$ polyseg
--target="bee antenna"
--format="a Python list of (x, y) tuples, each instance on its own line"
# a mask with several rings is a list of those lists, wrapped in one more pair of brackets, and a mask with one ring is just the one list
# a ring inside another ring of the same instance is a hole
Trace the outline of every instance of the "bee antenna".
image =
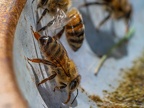
[(31, 25), (30, 27), (32, 32), (34, 33), (33, 27)]
[(31, 30), (32, 31), (34, 36), (37, 40), (41, 37), (39, 33), (34, 31), (32, 26), (30, 26)]
[(71, 104), (73, 104), (73, 103), (77, 97), (78, 95), (78, 90), (77, 88), (77, 93)]

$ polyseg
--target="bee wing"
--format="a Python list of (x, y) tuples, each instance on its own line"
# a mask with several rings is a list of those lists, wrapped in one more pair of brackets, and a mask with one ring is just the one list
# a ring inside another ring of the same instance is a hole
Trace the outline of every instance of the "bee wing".
[(55, 57), (51, 58), (54, 59), (60, 66), (63, 70), (66, 76), (70, 77), (70, 73), (64, 68), (68, 66), (66, 65), (65, 67), (62, 63), (61, 65), (61, 61), (60, 63), (58, 58), (53, 58)]
[(61, 43), (59, 39), (57, 41), (61, 46), (63, 48), (66, 55), (68, 58), (68, 54), (65, 48), (62, 43)]
[(54, 30), (59, 29), (63, 27), (70, 21), (71, 21), (74, 16), (75, 15), (68, 17), (64, 11), (60, 9), (59, 10), (58, 8), (57, 13), (54, 17), (54, 22), (53, 23), (49, 28), (50, 30)]
[[(64, 71), (65, 74), (69, 77), (70, 77), (70, 73), (67, 71), (65, 69), (66, 65), (65, 67), (62, 63), (61, 65), (61, 62), (58, 61), (60, 61), (59, 58), (52, 58), (55, 59), (57, 63), (61, 66)], [(62, 48), (64, 50), (64, 54), (69, 58), (66, 50), (62, 43), (61, 43), (59, 39), (56, 39), (54, 38), (59, 44)]]

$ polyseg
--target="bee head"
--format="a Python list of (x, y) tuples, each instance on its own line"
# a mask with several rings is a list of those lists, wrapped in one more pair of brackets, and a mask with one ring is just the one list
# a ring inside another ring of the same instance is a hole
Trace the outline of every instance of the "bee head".
[(45, 46), (47, 43), (50, 37), (48, 36), (44, 36), (40, 37), (38, 41), (39, 41), (40, 45), (41, 46)]
[(73, 100), (71, 104), (73, 104), (73, 103), (78, 95), (78, 91), (77, 87), (79, 86), (81, 77), (80, 75), (77, 75), (76, 78), (75, 78), (69, 83), (68, 88), (69, 89), (68, 93), (69, 91), (68, 95), (69, 93), (68, 98), (64, 104), (67, 104), (70, 100), (72, 91), (73, 92), (76, 88), (77, 90), (77, 94)]
[(76, 88), (77, 90), (77, 86), (78, 87), (80, 83), (81, 77), (79, 74), (78, 76), (71, 81), (69, 85), (69, 89), (72, 93)]

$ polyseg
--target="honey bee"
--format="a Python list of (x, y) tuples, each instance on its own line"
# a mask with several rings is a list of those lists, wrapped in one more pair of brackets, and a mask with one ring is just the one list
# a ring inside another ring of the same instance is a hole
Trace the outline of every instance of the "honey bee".
[(129, 28), (129, 24), (131, 19), (132, 13), (132, 6), (129, 2), (128, 0), (98, 0), (101, 2), (95, 2), (87, 3), (83, 5), (79, 6), (81, 7), (93, 5), (99, 5), (104, 7), (105, 11), (109, 12), (108, 13), (108, 15), (101, 21), (97, 27), (97, 30), (107, 21), (111, 18), (114, 19), (118, 20), (120, 19), (124, 19), (126, 26), (126, 32), (128, 32)]
[(81, 46), (83, 42), (84, 38), (84, 26), (81, 15), (80, 14), (77, 9), (74, 8), (66, 14), (68, 15), (66, 16), (70, 17), (74, 15), (75, 15), (75, 18), (74, 18), (66, 24), (65, 28), (65, 32), (67, 40), (69, 44), (74, 51), (77, 51)]
[[(54, 89), (55, 92), (56, 88), (58, 90), (65, 88), (67, 88), (66, 89), (68, 93), (68, 97), (66, 101), (63, 103), (67, 104), (70, 100), (71, 96), (71, 93), (75, 91), (77, 88), (77, 94), (73, 101), (72, 100), (72, 104), (76, 98), (78, 94), (78, 87), (80, 83), (81, 77), (78, 73), (74, 62), (69, 58), (67, 53), (64, 47), (59, 41), (52, 37), (48, 36), (39, 36), (41, 35), (37, 32), (34, 32), (32, 28), (32, 31), (34, 36), (37, 40), (40, 46), (41, 51), (45, 58), (46, 59), (41, 59), (37, 58), (31, 59), (28, 58), (29, 61), (37, 63), (44, 63), (42, 64), (48, 65), (51, 70), (51, 75), (47, 78), (46, 78), (39, 83), (37, 84), (39, 85), (46, 82), (47, 81), (55, 78), (57, 85)], [(59, 35), (59, 34), (60, 33), (56, 34)]]
[[(44, 10), (40, 18), (37, 23), (41, 22), (40, 21), (47, 12), (49, 14), (53, 17), (55, 17), (56, 17), (56, 16), (59, 12), (64, 14), (62, 15), (65, 16), (64, 13), (66, 13), (70, 7), (71, 5), (71, 0), (38, 0), (38, 3), (37, 8), (41, 8), (44, 9)], [(54, 18), (52, 18), (54, 19), (56, 18)]]
[[(68, 43), (73, 50), (76, 51), (80, 48), (83, 42), (84, 38), (84, 32), (85, 30), (82, 17), (78, 10), (75, 8), (70, 9), (72, 10), (67, 10), (70, 8), (71, 4), (71, 0), (39, 0), (38, 4), (38, 8), (44, 8), (44, 11), (41, 16), (37, 23), (41, 22), (40, 21), (46, 13), (50, 13), (49, 14), (54, 17), (53, 18), (47, 25), (38, 30), (38, 32), (40, 32), (44, 30), (49, 27), (58, 28), (60, 27), (63, 28), (63, 32), (65, 31), (66, 36)], [(60, 38), (62, 35), (64, 33), (61, 33), (61, 36), (57, 37)]]

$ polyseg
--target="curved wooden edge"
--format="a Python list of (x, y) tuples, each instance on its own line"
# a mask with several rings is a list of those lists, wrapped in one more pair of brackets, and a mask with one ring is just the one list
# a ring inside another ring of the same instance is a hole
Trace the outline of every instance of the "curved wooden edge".
[(16, 26), (20, 16), (22, 10), (26, 2), (26, 0), (0, 0), (0, 108), (28, 108), (26, 100), (24, 99), (18, 87), (14, 73), (13, 64), (13, 54), (12, 56), (14, 35), (16, 28)]

